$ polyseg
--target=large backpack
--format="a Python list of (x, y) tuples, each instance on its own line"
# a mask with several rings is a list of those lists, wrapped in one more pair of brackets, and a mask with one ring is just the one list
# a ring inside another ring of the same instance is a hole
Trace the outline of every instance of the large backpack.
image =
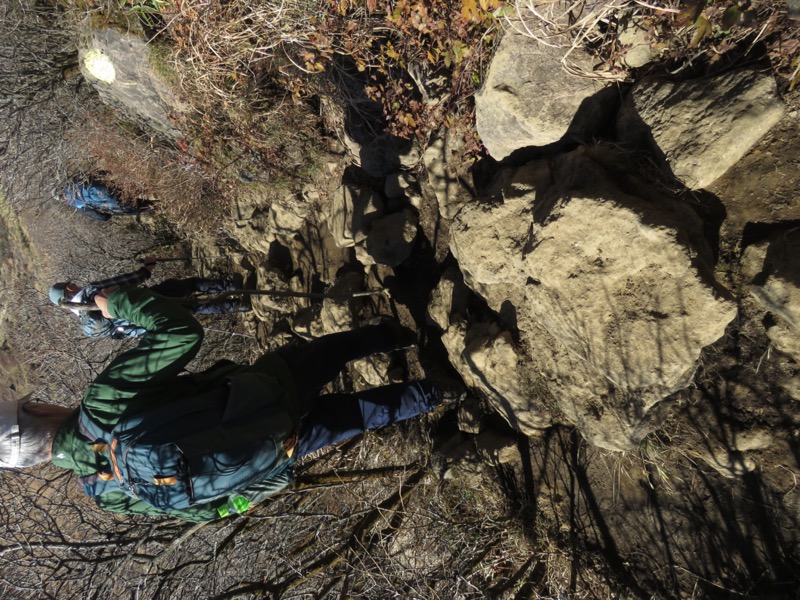
[(258, 481), (272, 477), (285, 471), (294, 462), (282, 445), (294, 430), (293, 420), (282, 404), (283, 390), (276, 379), (264, 374), (248, 372), (231, 375), (212, 389), (171, 401), (167, 397), (162, 405), (131, 415), (126, 415), (110, 430), (104, 429), (88, 415), (82, 405), (79, 415), (79, 428), (93, 445), (97, 460), (97, 473), (80, 479), (85, 493), (91, 497), (118, 490), (163, 510), (180, 509), (228, 496)]

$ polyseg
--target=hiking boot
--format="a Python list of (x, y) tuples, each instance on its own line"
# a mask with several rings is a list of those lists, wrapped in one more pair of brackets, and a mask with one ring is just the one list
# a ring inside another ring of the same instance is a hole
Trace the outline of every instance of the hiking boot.
[(250, 312), (252, 308), (249, 297), (245, 296), (240, 298), (236, 297), (228, 299), (208, 302), (198, 302), (188, 306), (189, 310), (195, 315), (218, 315), (236, 312)]
[(219, 294), (230, 290), (230, 282), (224, 279), (198, 279), (196, 286), (196, 291), (205, 294)]

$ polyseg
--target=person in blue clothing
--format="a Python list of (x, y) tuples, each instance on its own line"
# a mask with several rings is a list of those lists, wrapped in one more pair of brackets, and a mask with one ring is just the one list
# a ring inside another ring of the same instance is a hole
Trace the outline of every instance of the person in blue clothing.
[(65, 189), (62, 198), (67, 205), (96, 220), (105, 221), (109, 219), (114, 215), (125, 215), (136, 214), (142, 211), (144, 207), (138, 207), (122, 204), (108, 188), (101, 184), (88, 182), (82, 183), (72, 182)]

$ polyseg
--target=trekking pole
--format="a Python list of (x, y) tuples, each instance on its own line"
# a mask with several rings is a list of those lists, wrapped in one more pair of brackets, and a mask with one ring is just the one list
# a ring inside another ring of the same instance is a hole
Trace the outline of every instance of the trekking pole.
[(258, 339), (253, 335), (236, 332), (227, 331), (206, 326), (203, 328), (208, 332), (212, 332), (224, 334), (226, 335), (242, 337), (252, 339)]
[(198, 260), (225, 259), (236, 257), (243, 257), (248, 255), (244, 253), (234, 253), (226, 255), (207, 256), (197, 257), (167, 257), (161, 258), (148, 256), (136, 259), (141, 262), (143, 262), (145, 258), (150, 258), (152, 262), (164, 262), (185, 261), (192, 262)]
[[(276, 297), (284, 297), (319, 299), (335, 299), (346, 300), (388, 293), (388, 289), (380, 288), (381, 289), (350, 293), (306, 292), (301, 292), (270, 290), (234, 290), (206, 296), (202, 301), (207, 302), (235, 296), (254, 295), (262, 295)], [(73, 302), (61, 299), (57, 306), (70, 310), (76, 310), (80, 312), (98, 310), (96, 303), (85, 303)], [(194, 303), (199, 299), (170, 298), (178, 303)]]
[(261, 295), (277, 297), (290, 297), (320, 299), (340, 299), (344, 300), (388, 293), (386, 288), (379, 289), (353, 293), (305, 292), (281, 291), (273, 290), (231, 290), (211, 296), (211, 299), (219, 299), (232, 296), (243, 295)]

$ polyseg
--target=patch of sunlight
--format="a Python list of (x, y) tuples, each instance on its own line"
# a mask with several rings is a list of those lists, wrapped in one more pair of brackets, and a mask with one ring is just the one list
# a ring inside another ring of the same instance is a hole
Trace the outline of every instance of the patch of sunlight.
[(97, 79), (105, 83), (110, 84), (114, 83), (116, 76), (116, 70), (110, 58), (102, 50), (96, 49), (92, 49), (85, 54), (84, 61), (84, 65), (89, 73)]

